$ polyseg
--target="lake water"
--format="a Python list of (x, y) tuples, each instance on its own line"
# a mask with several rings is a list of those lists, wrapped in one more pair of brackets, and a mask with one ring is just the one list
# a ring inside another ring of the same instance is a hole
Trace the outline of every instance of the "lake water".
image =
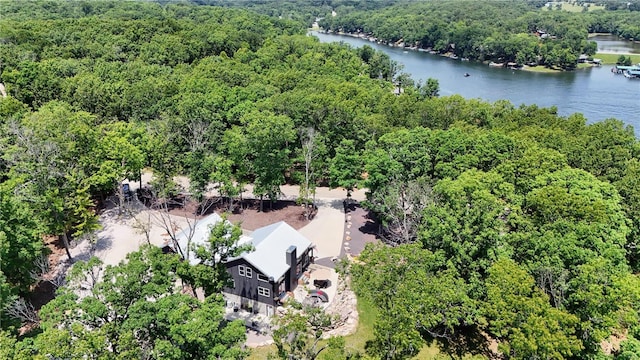
[(614, 35), (595, 35), (597, 36), (590, 37), (589, 40), (594, 41), (598, 44), (598, 51), (602, 52), (613, 53), (625, 53), (640, 54), (640, 43), (637, 42), (627, 41), (618, 37)]
[[(404, 66), (402, 71), (408, 73), (415, 80), (424, 82), (429, 78), (438, 79), (441, 96), (459, 94), (466, 98), (478, 98), (492, 102), (502, 99), (508, 100), (517, 106), (523, 104), (545, 107), (557, 106), (559, 115), (566, 116), (575, 113), (582, 113), (589, 122), (600, 121), (609, 118), (615, 118), (633, 126), (636, 132), (636, 136), (640, 136), (640, 79), (629, 79), (611, 72), (611, 65), (558, 73), (539, 73), (490, 67), (485, 64), (474, 62), (463, 62), (423, 52), (411, 51), (378, 44), (354, 37), (312, 32), (322, 42), (343, 42), (354, 47), (360, 47), (366, 44), (389, 55), (391, 59)], [(618, 39), (595, 39), (600, 46), (608, 46), (611, 52), (622, 47), (611, 44), (606, 40), (618, 41)], [(628, 46), (628, 42), (619, 45)], [(466, 72), (471, 76), (465, 77)]]

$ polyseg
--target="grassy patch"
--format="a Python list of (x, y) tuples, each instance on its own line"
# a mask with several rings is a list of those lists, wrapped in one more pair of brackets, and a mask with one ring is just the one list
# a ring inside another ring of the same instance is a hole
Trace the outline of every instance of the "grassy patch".
[(359, 317), (358, 322), (358, 326), (355, 333), (345, 337), (345, 344), (347, 349), (352, 349), (364, 353), (366, 342), (374, 339), (373, 329), (376, 316), (376, 310), (370, 302), (364, 299), (359, 297), (357, 303), (358, 315)]
[[(373, 329), (376, 316), (376, 310), (373, 305), (364, 299), (358, 297), (357, 307), (359, 315), (359, 319), (358, 326), (355, 333), (345, 337), (345, 347), (347, 350), (360, 352), (361, 354), (365, 354), (365, 346), (368, 341), (374, 339)], [(447, 359), (450, 357), (439, 354), (439, 349), (434, 345), (425, 345), (420, 352), (414, 359), (419, 360), (427, 360), (437, 358)], [(252, 349), (248, 360), (267, 360), (269, 354), (275, 354), (276, 350), (275, 345), (271, 345)]]
[[(376, 310), (372, 304), (366, 300), (359, 297), (357, 305), (359, 316), (359, 321), (357, 329), (355, 333), (345, 337), (345, 343), (347, 350), (354, 350), (364, 354), (366, 342), (374, 338), (373, 330), (376, 317)], [(428, 360), (436, 358), (441, 358), (445, 359), (450, 357), (439, 354), (439, 348), (434, 344), (429, 345), (425, 345), (418, 354), (413, 358), (416, 360)]]
[(545, 73), (556, 73), (561, 71), (561, 70), (549, 68), (545, 66), (539, 65), (537, 66), (527, 66), (523, 67), (522, 71), (527, 71)]
[(249, 356), (246, 360), (267, 360), (269, 355), (271, 354), (275, 354), (277, 350), (276, 346), (274, 345), (270, 345), (268, 346), (264, 346), (256, 348), (252, 348)]
[[(374, 307), (368, 302), (358, 297), (357, 307), (359, 316), (358, 326), (355, 333), (345, 337), (345, 345), (346, 349), (364, 353), (366, 342), (373, 339), (373, 327), (376, 315)], [(271, 345), (252, 349), (248, 360), (266, 360), (269, 354), (276, 354), (276, 349), (275, 345)]]
[[(596, 53), (596, 54), (592, 57), (597, 58), (602, 60), (602, 64), (609, 65), (615, 65), (617, 61), (621, 54)], [(625, 54), (626, 57), (630, 56), (633, 64), (636, 64), (640, 63), (640, 54)]]

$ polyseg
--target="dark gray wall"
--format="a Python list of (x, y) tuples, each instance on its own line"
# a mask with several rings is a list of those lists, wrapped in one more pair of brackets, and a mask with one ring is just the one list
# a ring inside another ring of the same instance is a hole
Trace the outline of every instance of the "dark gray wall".
[[(226, 263), (227, 269), (235, 283), (235, 288), (225, 288), (226, 292), (273, 306), (277, 305), (274, 299), (278, 295), (278, 283), (272, 282), (265, 282), (258, 280), (257, 275), (258, 274), (264, 275), (245, 260), (241, 258)], [(238, 268), (241, 265), (252, 269), (252, 277), (240, 276)], [(258, 295), (257, 287), (262, 287), (270, 289), (270, 296), (268, 297)], [(309, 253), (309, 249), (301, 254), (296, 254), (299, 259), (296, 263), (304, 262), (305, 256), (308, 260)], [(287, 274), (292, 273), (287, 271), (284, 282), (289, 280)], [(294, 284), (294, 288), (297, 283), (295, 280), (290, 283)], [(293, 270), (292, 272), (295, 272), (295, 266)]]
[[(227, 263), (227, 269), (229, 272), (235, 283), (235, 289), (228, 288), (225, 290), (229, 293), (270, 305), (275, 305), (274, 297), (278, 295), (276, 285), (272, 282), (265, 282), (258, 280), (257, 275), (258, 274), (264, 275), (243, 259), (238, 259)], [(238, 267), (241, 265), (252, 269), (252, 277), (249, 278), (239, 275)], [(258, 287), (261, 287), (270, 289), (270, 296), (268, 297), (258, 295)]]

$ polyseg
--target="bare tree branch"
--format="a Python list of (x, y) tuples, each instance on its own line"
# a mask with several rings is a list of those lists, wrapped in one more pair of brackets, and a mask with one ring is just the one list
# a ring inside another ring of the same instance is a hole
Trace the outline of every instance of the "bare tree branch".
[(35, 259), (33, 270), (30, 271), (30, 277), (36, 282), (42, 281), (44, 277), (50, 270), (50, 266), (49, 261), (47, 256), (43, 255)]
[(33, 324), (38, 323), (40, 320), (32, 304), (21, 297), (19, 297), (12, 302), (5, 308), (5, 312), (10, 316), (23, 322)]
[(205, 149), (207, 144), (206, 137), (210, 124), (202, 120), (188, 121), (187, 128), (189, 131), (190, 136), (186, 138), (192, 152), (197, 152)]
[(394, 246), (415, 241), (419, 227), (422, 221), (424, 211), (433, 201), (433, 197), (431, 187), (427, 184), (414, 180), (406, 182), (394, 177), (385, 188), (382, 188), (373, 195), (371, 201), (375, 207), (380, 208), (383, 221), (384, 237), (388, 243)]
[[(305, 174), (304, 183), (300, 186), (300, 191), (305, 207), (305, 216), (307, 220), (310, 220), (311, 214), (315, 207), (315, 174), (314, 169), (312, 166), (313, 161), (317, 156), (316, 148), (317, 136), (314, 127), (308, 127), (300, 131), (300, 137), (302, 145), (302, 153), (305, 165)], [(312, 207), (309, 206), (309, 201), (312, 194), (313, 196)]]

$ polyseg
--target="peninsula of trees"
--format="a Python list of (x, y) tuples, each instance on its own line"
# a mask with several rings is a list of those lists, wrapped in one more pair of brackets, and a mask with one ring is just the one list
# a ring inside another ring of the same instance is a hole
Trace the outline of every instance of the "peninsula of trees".
[(580, 55), (593, 56), (597, 49), (596, 43), (588, 40), (588, 33), (611, 33), (625, 39), (640, 39), (640, 12), (628, 9), (614, 10), (600, 10), (576, 13), (556, 10), (541, 10), (546, 1), (513, 1), (509, 2), (495, 1), (405, 1), (391, 6), (375, 9), (345, 9), (332, 16), (326, 16), (319, 22), (322, 28), (332, 31), (366, 35), (391, 44), (401, 43), (405, 46), (432, 50), (441, 53), (450, 53), (462, 58), (481, 61), (492, 61), (498, 63), (537, 64), (569, 70), (576, 68)]

